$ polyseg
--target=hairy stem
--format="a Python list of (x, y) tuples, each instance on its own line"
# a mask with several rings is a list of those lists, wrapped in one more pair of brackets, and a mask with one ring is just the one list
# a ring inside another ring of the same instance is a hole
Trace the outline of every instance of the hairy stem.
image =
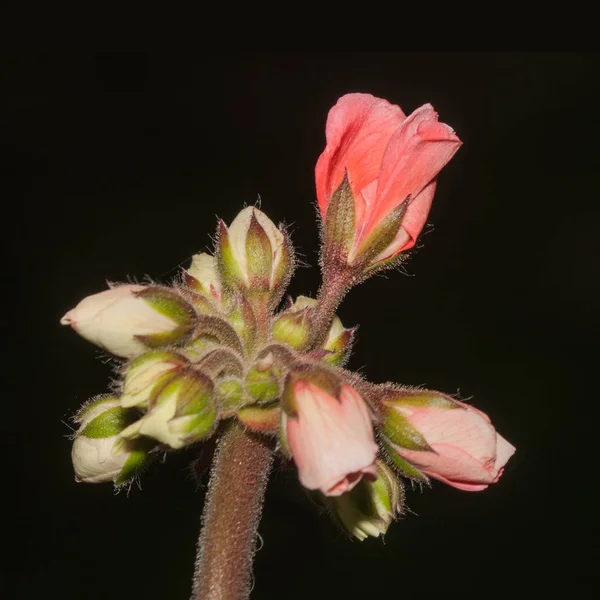
[(252, 565), (259, 522), (267, 483), (273, 460), (273, 454), (268, 441), (244, 429), (242, 425), (235, 421), (230, 423), (219, 441), (213, 464), (208, 491), (202, 517), (202, 528), (199, 540), (191, 600), (243, 600), (248, 598), (250, 593)]
[(323, 282), (319, 291), (311, 322), (312, 328), (312, 334), (309, 343), (309, 349), (315, 348), (326, 338), (329, 328), (339, 305), (350, 287), (350, 283), (353, 274), (349, 271), (347, 272), (341, 271), (333, 277), (328, 277), (324, 274)]

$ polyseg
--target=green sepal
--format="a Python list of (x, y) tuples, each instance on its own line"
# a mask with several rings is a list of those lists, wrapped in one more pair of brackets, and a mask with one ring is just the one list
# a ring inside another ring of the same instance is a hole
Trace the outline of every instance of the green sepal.
[(234, 352), (228, 348), (222, 347), (213, 349), (209, 352), (201, 359), (193, 365), (193, 368), (198, 369), (213, 378), (226, 374), (242, 377), (243, 371), (243, 367), (242, 358)]
[(189, 329), (193, 329), (196, 318), (196, 312), (192, 306), (179, 294), (169, 288), (157, 286), (148, 286), (143, 289), (135, 293), (136, 297), (141, 298), (156, 311), (170, 319), (176, 323)]
[[(210, 406), (214, 404), (212, 397), (213, 389), (213, 382), (208, 376), (197, 370), (190, 369), (179, 375), (177, 375), (162, 388), (160, 396), (168, 397), (173, 393), (177, 394), (177, 408), (175, 414), (176, 417), (192, 415), (203, 412)], [(159, 398), (156, 402), (161, 402)]]
[[(292, 458), (292, 454), (287, 437), (287, 423), (288, 417), (285, 411), (281, 410), (281, 416), (280, 421), (278, 429), (279, 437), (279, 445), (283, 454), (286, 458), (290, 459)], [(283, 402), (280, 406), (283, 408)]]
[(398, 233), (407, 210), (410, 198), (407, 198), (387, 215), (375, 228), (353, 253), (352, 263), (366, 266), (392, 243)]
[(310, 318), (311, 308), (304, 308), (304, 309), (282, 313), (273, 325), (271, 334), (274, 341), (285, 343), (296, 349), (301, 348), (308, 342), (310, 335)]
[(215, 406), (211, 405), (203, 412), (196, 414), (172, 419), (169, 423), (169, 430), (175, 435), (180, 434), (185, 435), (184, 441), (187, 443), (193, 443), (202, 439), (209, 437), (215, 429), (217, 422), (217, 412)]
[(137, 414), (135, 410), (131, 410), (125, 409), (120, 406), (116, 406), (103, 412), (90, 421), (78, 435), (95, 439), (106, 438), (118, 435), (124, 429), (136, 420)]
[(385, 411), (383, 418), (382, 432), (388, 439), (396, 445), (407, 450), (424, 451), (433, 451), (422, 434), (412, 426), (406, 417), (392, 408), (388, 407)]
[(286, 378), (281, 399), (282, 408), (288, 416), (297, 416), (297, 404), (294, 389), (296, 382), (303, 380), (310, 382), (331, 396), (339, 398), (341, 390), (341, 380), (333, 372), (323, 368), (311, 365), (302, 365), (289, 372)]
[[(401, 512), (405, 499), (403, 483), (399, 479), (391, 467), (386, 464), (383, 460), (379, 459), (376, 463), (377, 473), (377, 478), (375, 488), (379, 494), (379, 499), (391, 513), (393, 518), (399, 512)], [(385, 495), (383, 493), (385, 487)]]
[(338, 337), (324, 346), (324, 350), (326, 351), (321, 360), (326, 363), (336, 366), (343, 366), (349, 359), (358, 327), (348, 328), (350, 329), (344, 329)]
[(228, 346), (240, 355), (244, 355), (244, 350), (242, 342), (237, 332), (228, 321), (221, 317), (212, 315), (200, 315), (198, 323), (198, 333), (213, 335), (219, 340), (222, 345)]
[(323, 259), (325, 264), (335, 261), (345, 263), (354, 243), (355, 231), (355, 201), (347, 171), (340, 185), (333, 194), (327, 207), (323, 233), (324, 241), (324, 255)]
[(267, 402), (278, 398), (280, 394), (281, 380), (282, 375), (281, 371), (278, 367), (274, 366), (265, 370), (260, 370), (257, 368), (253, 368), (248, 371), (245, 381), (245, 387), (246, 391), (251, 398), (258, 402)]
[(226, 378), (220, 380), (215, 387), (215, 395), (221, 411), (227, 415), (232, 413), (239, 409), (244, 404), (244, 391), (242, 382), (236, 378)]
[(426, 392), (420, 393), (416, 392), (415, 395), (403, 393), (396, 396), (387, 396), (383, 402), (389, 406), (399, 406), (416, 407), (429, 408), (452, 409), (460, 408), (460, 405), (448, 398), (438, 393), (430, 393)]
[(291, 280), (295, 267), (295, 254), (292, 242), (286, 228), (280, 224), (279, 229), (283, 237), (283, 242), (281, 247), (275, 251), (274, 258), (275, 264), (273, 268), (272, 279), (271, 283), (270, 306), (274, 309), (280, 301)]
[(188, 361), (183, 355), (173, 351), (165, 350), (153, 350), (140, 355), (127, 364), (126, 369), (127, 373), (137, 369), (147, 363), (162, 361), (182, 365), (186, 364)]
[(82, 406), (73, 419), (76, 423), (80, 423), (84, 420), (86, 415), (93, 409), (94, 409), (100, 405), (107, 403), (112, 403), (119, 402), (119, 398), (115, 396), (105, 396), (88, 402)]
[[(182, 294), (185, 298), (194, 308), (198, 313), (209, 313), (209, 314), (217, 312), (212, 296), (209, 296), (208, 293), (193, 289), (179, 288)], [(197, 280), (186, 273), (185, 285), (189, 285), (188, 280), (192, 279), (197, 282)], [(198, 281), (198, 285), (201, 286), (201, 285)]]
[[(376, 504), (376, 499), (371, 488), (375, 488), (377, 491), (381, 491), (377, 488), (382, 487), (384, 492), (388, 492), (385, 483), (378, 478), (373, 482), (368, 481), (363, 478), (354, 489), (348, 492), (348, 499), (351, 498), (353, 503), (360, 513), (368, 516), (373, 520), (379, 522), (385, 527), (388, 523), (384, 520), (376, 516), (378, 512)], [(391, 512), (391, 506), (389, 497), (388, 496), (386, 509)]]
[(149, 455), (152, 448), (156, 446), (157, 442), (149, 438), (142, 437), (134, 441), (126, 440), (130, 454), (121, 471), (115, 480), (115, 485), (120, 485), (137, 476), (147, 467), (149, 460)]
[(273, 251), (269, 237), (262, 226), (257, 219), (253, 210), (246, 238), (246, 254), (248, 277), (250, 285), (249, 290), (264, 291), (270, 288), (273, 263)]
[(256, 341), (257, 329), (257, 324), (256, 317), (251, 305), (244, 296), (238, 295), (231, 310), (227, 315), (227, 319), (240, 338), (243, 340), (246, 351), (250, 353)]
[(387, 457), (401, 475), (409, 479), (422, 483), (429, 483), (429, 478), (423, 473), (399, 455), (395, 450), (391, 444), (384, 442), (383, 446)]
[(365, 267), (362, 272), (361, 279), (364, 280), (377, 273), (384, 271), (397, 269), (408, 259), (408, 252), (402, 252), (381, 260), (380, 260)]
[(220, 340), (213, 334), (202, 333), (198, 335), (181, 350), (190, 361), (195, 362), (199, 361), (216, 347), (220, 346)]
[(237, 418), (250, 429), (264, 433), (277, 431), (281, 418), (281, 410), (278, 403), (272, 403), (272, 404), (261, 406), (252, 405), (241, 408), (237, 413)]
[(231, 243), (228, 229), (225, 223), (219, 219), (217, 234), (217, 250), (216, 254), (218, 271), (220, 275), (223, 285), (233, 290), (247, 287), (247, 282), (233, 250)]

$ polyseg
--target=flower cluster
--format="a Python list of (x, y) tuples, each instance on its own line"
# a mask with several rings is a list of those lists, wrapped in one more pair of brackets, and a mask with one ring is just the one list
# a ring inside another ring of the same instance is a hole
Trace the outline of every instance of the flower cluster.
[(118, 381), (109, 394), (90, 401), (77, 414), (72, 456), (77, 481), (126, 483), (134, 479), (158, 451), (176, 451), (216, 436), (234, 420), (271, 439), (283, 458), (294, 462), (301, 484), (319, 498), (344, 529), (359, 539), (383, 534), (402, 509), (405, 479), (425, 483), (432, 477), (461, 490), (478, 491), (497, 481), (515, 448), (497, 433), (485, 413), (439, 392), (390, 384), (372, 384), (344, 367), (352, 348), (355, 329), (344, 327), (334, 311), (350, 288), (380, 269), (398, 264), (413, 246), (427, 218), (439, 173), (462, 143), (449, 126), (439, 122), (433, 108), (427, 104), (406, 117), (399, 107), (367, 94), (350, 94), (340, 99), (327, 118), (327, 145), (316, 166), (317, 197), (322, 219), (322, 287), (316, 300), (302, 296), (281, 302), (295, 266), (294, 252), (288, 233), (255, 207), (244, 208), (229, 226), (219, 221), (214, 254), (198, 254), (173, 285), (119, 285), (84, 299), (61, 320), (86, 339), (123, 360)]

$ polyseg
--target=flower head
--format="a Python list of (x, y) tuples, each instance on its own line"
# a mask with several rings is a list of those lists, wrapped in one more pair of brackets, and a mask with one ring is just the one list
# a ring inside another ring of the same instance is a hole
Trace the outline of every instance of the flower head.
[[(357, 259), (366, 246), (375, 244), (392, 227), (392, 237), (388, 238), (372, 262), (382, 261), (412, 247), (425, 224), (434, 195), (437, 175), (462, 144), (449, 126), (439, 122), (432, 106), (427, 103), (407, 117), (399, 107), (368, 94), (348, 94), (339, 99), (329, 113), (326, 128), (327, 146), (316, 164), (316, 182), (318, 201), (321, 214), (325, 218), (333, 195), (343, 183), (346, 173), (353, 198), (354, 225), (348, 259), (350, 265)], [(394, 222), (385, 222), (389, 217)], [(407, 205), (400, 209), (406, 200)]]

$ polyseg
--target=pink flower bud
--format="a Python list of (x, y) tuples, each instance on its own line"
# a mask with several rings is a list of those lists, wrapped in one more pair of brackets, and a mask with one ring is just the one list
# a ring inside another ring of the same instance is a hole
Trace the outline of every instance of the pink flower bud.
[(400, 403), (390, 403), (390, 410), (395, 410), (407, 420), (410, 425), (421, 434), (429, 446), (430, 450), (409, 450), (392, 443), (394, 450), (407, 461), (428, 475), (459, 489), (467, 491), (480, 491), (487, 488), (489, 484), (497, 482), (503, 470), (504, 466), (515, 451), (514, 447), (497, 433), (486, 414), (462, 402), (452, 401), (454, 407), (436, 406), (434, 401), (429, 407), (421, 403), (411, 405), (409, 396)]
[(462, 143), (450, 127), (437, 121), (437, 114), (431, 105), (425, 104), (407, 117), (398, 106), (368, 94), (348, 94), (339, 99), (329, 113), (326, 126), (327, 145), (316, 166), (316, 188), (321, 215), (325, 218), (330, 200), (347, 173), (354, 200), (354, 239), (348, 258), (350, 265), (366, 242), (378, 242), (369, 238), (387, 217), (408, 198), (409, 202), (399, 228), (394, 230), (395, 236), (371, 262), (375, 263), (385, 260), (413, 246), (426, 221), (434, 195), (437, 175), (449, 161)]
[(283, 417), (287, 444), (297, 466), (301, 483), (310, 490), (319, 490), (327, 496), (338, 496), (356, 486), (363, 476), (374, 479), (376, 475), (375, 461), (377, 450), (368, 409), (360, 395), (350, 386), (342, 385), (339, 400), (311, 382), (301, 379), (293, 381), (294, 412)]

